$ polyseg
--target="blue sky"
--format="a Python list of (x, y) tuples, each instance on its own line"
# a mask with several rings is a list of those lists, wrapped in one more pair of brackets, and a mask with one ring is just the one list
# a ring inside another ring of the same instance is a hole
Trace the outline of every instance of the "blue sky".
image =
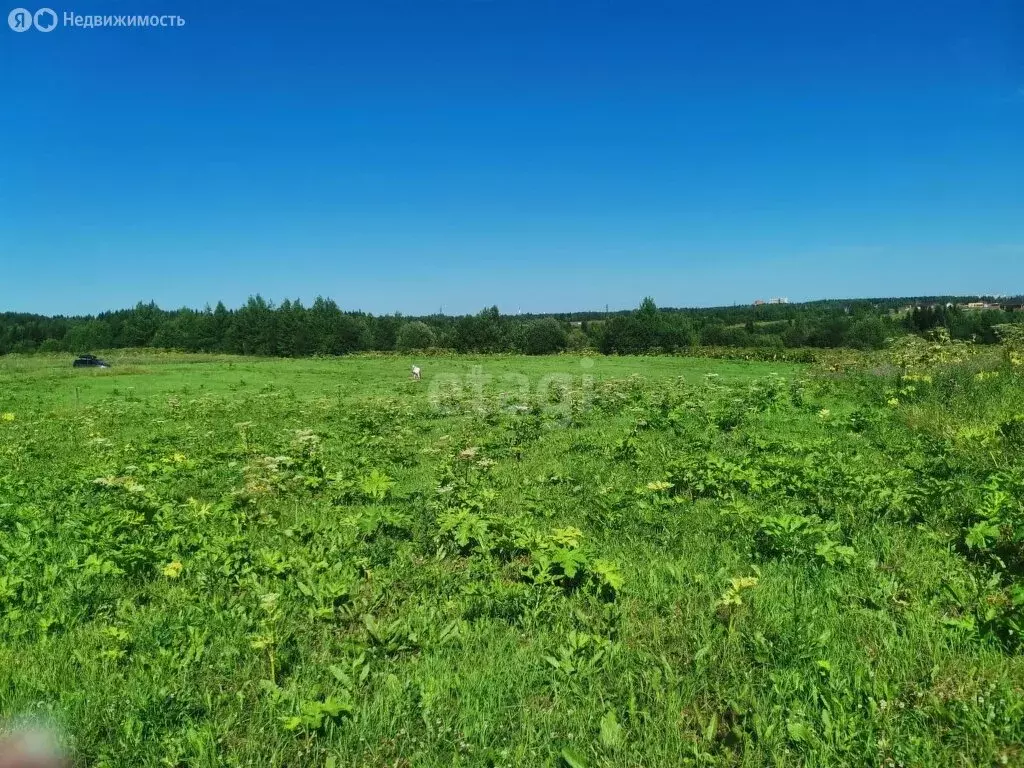
[(505, 312), (633, 307), (648, 293), (664, 306), (731, 304), (782, 295), (794, 298), (1024, 291), (1024, 6), (1017, 0), (802, 2), (633, 0), (371, 0), (304, 3), (82, 0), (53, 10), (78, 14), (179, 14), (184, 28), (0, 31), (0, 309), (52, 313), (93, 312), (152, 300), (165, 307), (239, 304), (256, 291), (273, 300), (331, 295), (345, 308), (383, 313), (468, 312), (496, 303)]

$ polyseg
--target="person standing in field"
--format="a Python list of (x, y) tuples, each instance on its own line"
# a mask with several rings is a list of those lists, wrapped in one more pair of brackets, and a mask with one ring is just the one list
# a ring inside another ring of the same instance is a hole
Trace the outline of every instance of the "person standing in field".
[(420, 380), (421, 376), (421, 371), (419, 367), (414, 365), (412, 368), (412, 378), (415, 380)]

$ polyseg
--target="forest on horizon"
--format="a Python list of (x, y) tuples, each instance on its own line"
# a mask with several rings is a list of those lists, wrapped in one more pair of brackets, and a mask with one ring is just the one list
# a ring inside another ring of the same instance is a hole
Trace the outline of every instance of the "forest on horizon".
[(309, 307), (294, 299), (275, 304), (256, 294), (238, 309), (229, 309), (220, 301), (214, 308), (165, 310), (150, 301), (131, 308), (80, 316), (51, 316), (14, 312), (0, 313), (0, 354), (46, 352), (82, 353), (102, 349), (153, 347), (195, 352), (213, 352), (292, 357), (349, 354), (353, 352), (440, 349), (466, 353), (511, 352), (534, 354), (592, 350), (607, 354), (674, 353), (697, 347), (725, 347), (783, 351), (802, 348), (836, 348), (879, 349), (895, 336), (946, 329), (952, 338), (985, 344), (998, 342), (997, 325), (1024, 322), (1021, 298), (990, 300), (997, 308), (971, 309), (966, 304), (986, 301), (985, 297), (948, 296), (837, 300), (708, 308), (659, 308), (647, 297), (636, 310), (504, 315), (494, 305), (471, 315), (408, 316), (343, 310), (334, 300), (318, 297)]

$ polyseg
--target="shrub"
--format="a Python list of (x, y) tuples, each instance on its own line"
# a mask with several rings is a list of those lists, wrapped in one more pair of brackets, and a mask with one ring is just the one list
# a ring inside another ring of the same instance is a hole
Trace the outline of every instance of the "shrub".
[(549, 354), (562, 351), (566, 348), (568, 337), (562, 325), (552, 317), (530, 322), (526, 327), (523, 336), (523, 350), (526, 354), (535, 355)]
[(410, 351), (427, 349), (435, 345), (435, 336), (430, 327), (421, 321), (414, 321), (405, 324), (398, 330), (396, 346), (399, 351)]

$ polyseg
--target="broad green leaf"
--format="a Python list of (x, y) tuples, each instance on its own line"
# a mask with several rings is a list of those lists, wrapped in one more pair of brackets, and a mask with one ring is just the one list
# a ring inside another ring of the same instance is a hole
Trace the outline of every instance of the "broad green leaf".
[(990, 540), (996, 539), (999, 535), (999, 528), (991, 523), (986, 521), (975, 524), (971, 529), (966, 537), (966, 543), (969, 548), (974, 549), (982, 549), (987, 547)]
[(600, 722), (600, 738), (603, 745), (609, 748), (614, 748), (621, 744), (623, 735), (623, 730), (617, 719), (614, 711), (609, 710), (602, 718)]
[(797, 721), (791, 720), (787, 722), (787, 733), (792, 740), (799, 743), (806, 744), (811, 742), (813, 738), (813, 730), (807, 725)]
[(579, 753), (572, 749), (567, 747), (561, 751), (560, 756), (566, 768), (587, 768), (587, 764)]

